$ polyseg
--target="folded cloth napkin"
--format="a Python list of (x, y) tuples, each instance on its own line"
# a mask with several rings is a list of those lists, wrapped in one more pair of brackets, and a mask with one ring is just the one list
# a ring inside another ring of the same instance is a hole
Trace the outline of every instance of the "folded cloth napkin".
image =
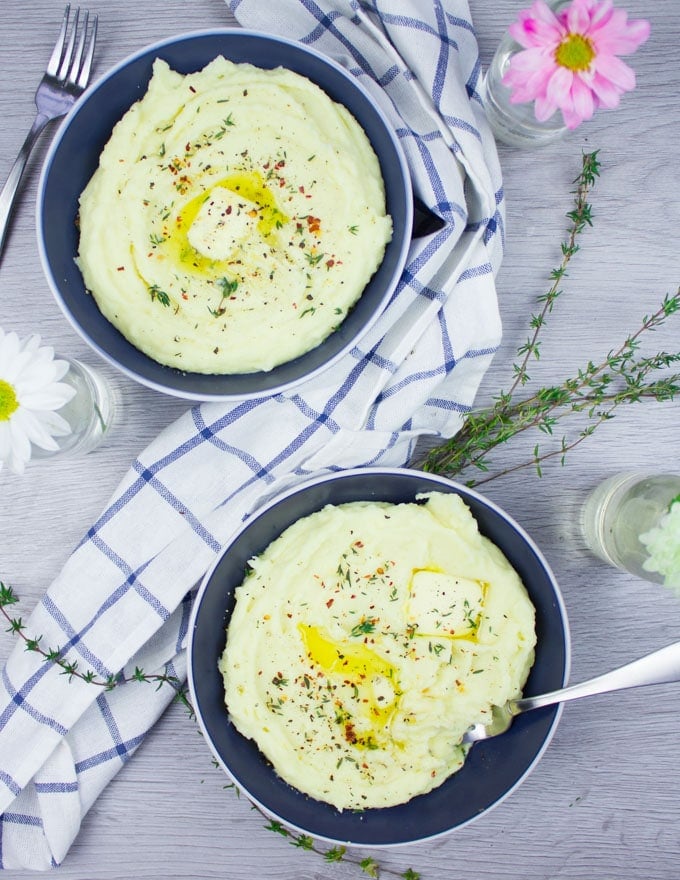
[[(493, 276), (501, 259), (503, 203), (497, 155), (479, 100), (480, 64), (466, 0), (426, 3), (410, 0), (358, 4), (352, 0), (280, 0), (275, 4), (235, 0), (229, 4), (241, 25), (294, 38), (337, 59), (372, 92), (392, 121), (406, 154), (415, 194), (446, 222), (439, 231), (413, 241), (399, 287), (381, 317), (360, 344), (315, 379), (287, 393), (263, 399), (195, 406), (168, 428), (135, 460), (100, 517), (90, 528), (29, 619), (27, 631), (47, 646), (65, 650), (68, 661), (105, 678), (138, 668), (183, 678), (191, 591), (229, 537), (249, 514), (274, 494), (310, 476), (346, 467), (407, 464), (420, 435), (451, 436), (460, 426), (501, 336)], [(0, 682), (0, 866), (45, 869), (60, 863), (77, 834), (82, 818), (106, 784), (127, 761), (174, 695), (172, 687), (133, 682), (109, 690), (65, 675), (60, 668), (18, 645), (8, 660)]]

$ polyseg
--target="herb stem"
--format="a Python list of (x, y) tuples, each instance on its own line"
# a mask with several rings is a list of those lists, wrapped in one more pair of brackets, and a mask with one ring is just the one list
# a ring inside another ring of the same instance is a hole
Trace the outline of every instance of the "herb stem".
[(11, 587), (0, 581), (0, 612), (9, 625), (6, 631), (15, 635), (24, 641), (26, 650), (39, 654), (44, 662), (55, 663), (70, 680), (76, 678), (109, 691), (119, 685), (133, 681), (153, 683), (160, 687), (166, 684), (174, 688), (176, 700), (186, 708), (191, 717), (195, 716), (184, 684), (180, 679), (166, 671), (161, 673), (148, 674), (138, 667), (129, 675), (111, 675), (105, 678), (96, 675), (92, 670), (82, 671), (78, 668), (78, 660), (67, 660), (61, 648), (43, 648), (41, 636), (34, 638), (28, 635), (25, 624), (20, 618), (12, 618), (6, 608), (19, 602), (18, 598)]
[[(557, 299), (562, 293), (560, 286), (570, 261), (579, 248), (577, 239), (587, 227), (592, 226), (592, 210), (587, 198), (599, 174), (600, 165), (596, 152), (583, 155), (581, 172), (577, 179), (573, 209), (567, 213), (570, 223), (566, 240), (561, 244), (562, 260), (550, 275), (552, 282), (547, 294), (539, 298), (543, 308), (530, 319), (531, 335), (517, 350), (518, 359), (513, 365), (514, 376), (508, 391), (500, 393), (489, 407), (471, 411), (457, 434), (429, 451), (420, 464), (424, 470), (451, 476), (473, 467), (485, 473), (484, 478), (468, 480), (468, 485), (477, 485), (532, 464), (541, 475), (541, 463), (559, 455), (563, 464), (566, 453), (579, 445), (603, 423), (612, 418), (620, 405), (644, 400), (669, 401), (680, 393), (680, 373), (667, 373), (680, 362), (680, 352), (661, 352), (643, 357), (639, 351), (642, 340), (680, 309), (680, 289), (673, 295), (667, 295), (654, 313), (643, 318), (638, 328), (597, 363), (590, 361), (573, 375), (558, 384), (541, 387), (521, 398), (517, 394), (529, 382), (528, 366), (531, 359), (540, 360), (540, 335)], [(530, 460), (490, 474), (488, 454), (518, 435), (534, 428), (550, 436), (560, 420), (573, 415), (585, 416), (588, 425), (573, 439), (564, 438), (559, 449), (544, 451), (537, 445)]]

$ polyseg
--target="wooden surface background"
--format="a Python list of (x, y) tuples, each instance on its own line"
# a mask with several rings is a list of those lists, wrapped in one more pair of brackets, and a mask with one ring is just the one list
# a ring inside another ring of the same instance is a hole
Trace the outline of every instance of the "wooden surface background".
[[(497, 284), (505, 339), (478, 397), (482, 404), (507, 385), (516, 348), (524, 339), (537, 296), (547, 290), (549, 269), (558, 264), (573, 181), (579, 171), (582, 151), (599, 149), (603, 175), (593, 195), (595, 227), (587, 232), (545, 334), (542, 360), (531, 370), (537, 382), (553, 383), (616, 346), (680, 281), (680, 115), (679, 24), (677, 0), (627, 0), (630, 16), (651, 18), (652, 38), (632, 59), (639, 85), (616, 112), (602, 112), (559, 144), (532, 152), (500, 147), (507, 199), (507, 250)], [(413, 868), (426, 878), (627, 880), (673, 878), (680, 874), (680, 685), (664, 685), (567, 705), (553, 742), (529, 779), (506, 801), (482, 819), (433, 843), (355, 856), (376, 855), (385, 872)], [(94, 880), (275, 877), (285, 880), (344, 880), (365, 875), (352, 863), (331, 865), (264, 829), (265, 820), (225, 786), (194, 723), (174, 705), (92, 808), (58, 875), (61, 880)], [(599, 673), (680, 638), (680, 597), (608, 567), (588, 554), (579, 532), (579, 513), (588, 491), (609, 474), (628, 469), (680, 470), (679, 403), (630, 406), (569, 456), (565, 465), (549, 464), (541, 480), (530, 470), (499, 477), (483, 488), (531, 533), (547, 557), (561, 586), (572, 626), (572, 682)], [(70, 328), (52, 298), (40, 268), (34, 229), (34, 208), (39, 167), (49, 140), (44, 137), (33, 159), (0, 269), (0, 325), (23, 335), (37, 331), (60, 351), (98, 366), (117, 385), (122, 400), (118, 422), (107, 444), (83, 459), (31, 466), (22, 478), (0, 472), (0, 575), (22, 598), (18, 613), (26, 618), (92, 520), (100, 512), (134, 455), (187, 406), (114, 375)], [(3, 4), (0, 62), (0, 179), (5, 177), (32, 120), (33, 95), (61, 19), (63, 0), (12, 0)], [(88, 7), (101, 14), (96, 75), (147, 43), (181, 32), (231, 23), (223, 0), (91, 0)], [(484, 65), (521, 4), (518, 0), (470, 0)], [(528, 457), (537, 437), (500, 451), (495, 461), (500, 469)], [(678, 347), (680, 324), (677, 319), (653, 337), (651, 350)], [(10, 653), (14, 637), (0, 631), (0, 661)], [(17, 880), (33, 875), (14, 871)]]

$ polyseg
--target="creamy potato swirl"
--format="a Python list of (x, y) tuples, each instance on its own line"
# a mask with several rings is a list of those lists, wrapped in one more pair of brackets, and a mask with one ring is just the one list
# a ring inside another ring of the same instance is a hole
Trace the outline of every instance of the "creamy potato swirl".
[(101, 155), (99, 166), (81, 197), (79, 263), (87, 287), (102, 312), (130, 342), (158, 362), (191, 372), (225, 374), (267, 371), (316, 347), (341, 323), (380, 264), (392, 231), (378, 159), (361, 127), (348, 111), (306, 78), (285, 69), (266, 70), (218, 57), (201, 71), (183, 76), (157, 58), (147, 93), (122, 117)]
[(254, 740), (280, 776), (301, 791), (342, 810), (393, 806), (437, 787), (463, 764), (469, 747), (461, 745), (461, 736), (473, 722), (489, 720), (490, 706), (519, 695), (534, 659), (534, 609), (522, 582), (498, 548), (478, 533), (476, 522), (459, 495), (432, 492), (421, 503), (393, 505), (367, 501), (328, 507), (295, 523), (251, 563), (251, 571), (238, 589), (220, 667), (225, 684), (225, 701), (231, 721), (243, 735)]

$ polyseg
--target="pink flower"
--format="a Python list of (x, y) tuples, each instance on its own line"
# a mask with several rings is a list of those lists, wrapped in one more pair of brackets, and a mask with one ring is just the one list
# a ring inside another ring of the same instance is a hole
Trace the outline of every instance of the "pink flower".
[(509, 34), (525, 49), (514, 54), (501, 82), (511, 90), (511, 103), (535, 102), (534, 110), (537, 120), (546, 121), (559, 109), (568, 128), (573, 130), (583, 121), (591, 118), (595, 109), (602, 107), (611, 109), (618, 106), (621, 95), (635, 88), (635, 73), (618, 56), (632, 53), (649, 37), (650, 25), (646, 20), (628, 20), (627, 12), (615, 8), (610, 0), (574, 0), (558, 12), (552, 11), (544, 0), (535, 0), (531, 7), (519, 13), (518, 20), (509, 27)]

